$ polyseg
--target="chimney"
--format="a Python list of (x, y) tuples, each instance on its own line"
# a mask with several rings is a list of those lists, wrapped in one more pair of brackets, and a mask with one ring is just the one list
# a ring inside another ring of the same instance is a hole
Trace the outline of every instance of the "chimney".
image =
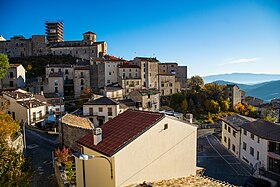
[(193, 122), (193, 114), (189, 113), (187, 113), (186, 116), (186, 121), (190, 123), (191, 125)]
[(100, 128), (97, 128), (93, 129), (93, 141), (94, 145), (96, 145), (102, 141), (102, 129)]

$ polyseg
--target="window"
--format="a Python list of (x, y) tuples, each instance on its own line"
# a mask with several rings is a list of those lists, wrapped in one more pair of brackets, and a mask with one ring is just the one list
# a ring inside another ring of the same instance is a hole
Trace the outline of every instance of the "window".
[(14, 86), (14, 82), (12, 81), (8, 82), (10, 83), (10, 87), (13, 87)]
[(257, 151), (257, 160), (259, 160), (259, 151)]
[(81, 87), (81, 91), (83, 91), (83, 89), (85, 88)]
[(164, 124), (164, 130), (168, 129), (168, 124)]
[(108, 116), (112, 116), (112, 108), (110, 107), (108, 107)]
[(107, 80), (107, 83), (110, 83), (110, 80)]
[(254, 135), (255, 134), (251, 133), (251, 139), (254, 140)]
[(244, 128), (243, 130), (243, 134), (246, 136), (247, 136), (247, 132)]
[(99, 112), (103, 112), (103, 108), (101, 107), (99, 107), (98, 110)]
[(246, 152), (247, 146), (247, 145), (244, 141), (243, 144), (243, 150), (245, 150)]
[(80, 72), (80, 77), (83, 78), (84, 76), (83, 72)]
[(111, 72), (109, 72), (109, 75), (111, 75)]
[(65, 72), (65, 74), (69, 74), (68, 69), (66, 69)]
[(172, 87), (173, 86), (172, 83), (169, 83), (169, 86)]
[(233, 131), (233, 136), (236, 137), (236, 133), (237, 133), (234, 129)]
[(235, 146), (236, 145), (232, 144), (232, 149), (235, 153)]
[(129, 72), (129, 78), (133, 77), (132, 76), (131, 72), (130, 74)]
[(58, 93), (58, 87), (55, 87), (55, 93)]
[(232, 128), (228, 127), (228, 132), (231, 133), (231, 129)]
[(92, 117), (93, 113), (93, 108), (91, 106), (89, 109), (89, 115), (91, 115)]
[(85, 80), (81, 79), (81, 85), (84, 85), (84, 81)]
[(224, 129), (227, 130), (227, 126), (228, 125), (224, 124)]
[(161, 83), (161, 87), (164, 87), (164, 83)]
[(250, 155), (254, 156), (254, 148), (250, 147)]
[(257, 142), (260, 143), (260, 139), (261, 138), (257, 137)]
[(13, 72), (10, 72), (10, 78), (11, 78), (15, 77), (13, 76)]
[(61, 69), (59, 69), (59, 72), (61, 72)]
[(125, 78), (125, 73), (123, 73), (123, 78)]
[(172, 94), (172, 89), (170, 89), (170, 94)]
[(54, 72), (54, 69), (51, 69), (52, 72)]
[(226, 144), (227, 140), (227, 139), (224, 135), (224, 141)]
[(129, 69), (129, 72), (131, 72), (131, 69)]
[(58, 80), (54, 80), (54, 85), (57, 86), (58, 86)]

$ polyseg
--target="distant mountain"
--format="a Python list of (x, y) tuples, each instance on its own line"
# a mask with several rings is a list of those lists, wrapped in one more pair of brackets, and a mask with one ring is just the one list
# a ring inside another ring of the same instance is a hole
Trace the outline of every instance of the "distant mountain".
[(280, 80), (276, 81), (270, 81), (256, 84), (250, 85), (237, 83), (221, 80), (217, 80), (219, 81), (215, 81), (215, 83), (223, 85), (230, 84), (237, 84), (240, 88), (242, 90), (246, 92), (246, 96), (251, 96), (255, 97), (268, 101), (275, 98), (280, 98)]
[(261, 74), (243, 73), (234, 73), (230, 74), (227, 74), (211, 75), (203, 77), (205, 83), (208, 83), (220, 80), (237, 83), (246, 84), (253, 84), (271, 81), (276, 80), (280, 80), (280, 74)]

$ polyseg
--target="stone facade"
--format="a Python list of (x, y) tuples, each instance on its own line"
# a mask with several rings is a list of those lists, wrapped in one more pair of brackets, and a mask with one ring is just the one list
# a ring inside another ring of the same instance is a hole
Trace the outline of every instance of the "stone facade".
[(245, 96), (245, 92), (241, 90), (238, 86), (234, 84), (235, 85), (227, 85), (227, 96), (230, 100), (231, 104), (231, 107), (234, 107), (236, 104), (241, 103), (244, 101)]
[(10, 68), (7, 71), (6, 75), (1, 79), (0, 80), (0, 90), (14, 90), (19, 88), (23, 88), (25, 85), (26, 79), (25, 75), (26, 71), (22, 65), (20, 64), (10, 64)]
[(11, 40), (0, 41), (0, 53), (6, 54), (9, 58), (12, 57), (18, 57), (33, 56), (46, 55), (48, 52), (46, 44), (46, 39), (44, 35), (32, 35), (32, 37), (28, 39), (27, 39), (22, 36), (15, 36), (10, 39)]
[(174, 74), (166, 73), (162, 73), (160, 74), (159, 75), (159, 90), (161, 94), (161, 96), (164, 96), (171, 95), (177, 92), (177, 90), (175, 88), (176, 84), (175, 86), (175, 76)]
[(90, 68), (87, 66), (82, 66), (78, 67), (78, 66), (74, 68), (74, 91), (75, 97), (79, 97), (86, 89), (91, 89), (90, 86), (91, 86), (90, 81)]

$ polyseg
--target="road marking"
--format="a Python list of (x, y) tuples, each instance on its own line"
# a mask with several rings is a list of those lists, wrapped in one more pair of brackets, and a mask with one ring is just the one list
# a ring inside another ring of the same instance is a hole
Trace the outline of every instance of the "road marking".
[[(211, 157), (221, 157), (219, 156), (207, 156), (203, 155), (199, 156), (199, 155), (196, 157), (206, 157), (204, 158)], [(224, 157), (236, 157), (233, 155), (221, 155)]]
[(218, 154), (232, 169), (238, 174), (236, 175), (240, 175), (234, 167), (230, 164), (229, 163), (217, 150), (210, 142), (208, 138), (208, 136), (206, 136), (207, 141), (209, 144)]
[(30, 144), (32, 145), (28, 145), (27, 148), (28, 149), (33, 149), (39, 147), (37, 144)]

